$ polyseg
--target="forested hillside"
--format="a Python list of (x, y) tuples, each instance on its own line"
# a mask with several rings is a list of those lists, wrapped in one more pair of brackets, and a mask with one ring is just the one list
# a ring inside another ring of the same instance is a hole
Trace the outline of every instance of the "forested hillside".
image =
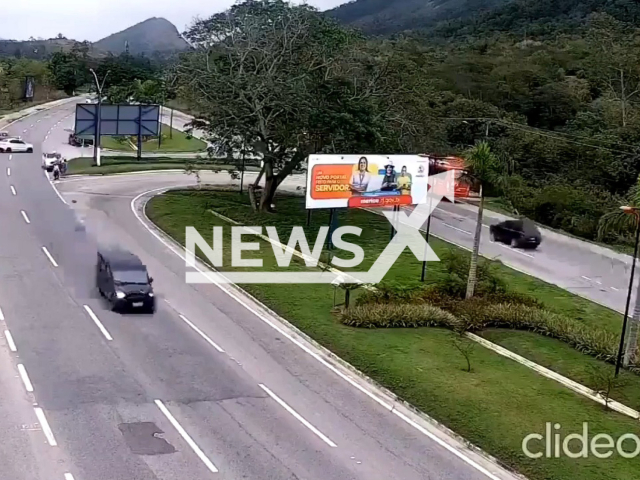
[(420, 0), (357, 0), (341, 5), (327, 13), (343, 23), (357, 27), (370, 34), (385, 35), (407, 30), (420, 29), (436, 25), (439, 22), (447, 20), (460, 20), (489, 11), (496, 6), (502, 5), (510, 0), (434, 0), (430, 1)]

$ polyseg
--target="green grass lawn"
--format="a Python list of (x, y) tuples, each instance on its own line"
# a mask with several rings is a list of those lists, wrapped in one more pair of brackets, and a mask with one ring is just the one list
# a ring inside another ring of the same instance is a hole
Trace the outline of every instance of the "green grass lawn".
[[(208, 145), (203, 141), (195, 137), (187, 138), (187, 135), (183, 132), (174, 128), (172, 129), (167, 125), (162, 124), (162, 141), (159, 148), (157, 138), (143, 143), (143, 152), (196, 152), (205, 151)], [(171, 139), (170, 136), (170, 129), (171, 131)]]
[[(465, 360), (454, 347), (452, 332), (437, 328), (364, 330), (344, 326), (332, 315), (333, 289), (330, 285), (294, 285), (243, 285), (246, 290), (313, 338), (380, 383), (488, 452), (533, 480), (595, 480), (610, 479), (629, 480), (637, 477), (638, 462), (615, 456), (608, 459), (528, 459), (521, 451), (522, 438), (531, 433), (544, 433), (545, 422), (561, 423), (563, 433), (581, 432), (582, 422), (588, 421), (592, 434), (607, 433), (616, 438), (626, 433), (640, 434), (639, 422), (613, 412), (605, 412), (601, 406), (522, 366), (478, 345), (472, 352), (472, 373), (464, 372)], [(262, 216), (251, 213), (246, 197), (235, 192), (192, 191), (170, 192), (151, 200), (146, 208), (148, 216), (174, 238), (184, 243), (185, 226), (195, 226), (210, 242), (213, 226), (229, 226), (224, 221), (206, 211), (211, 208), (242, 223), (253, 225), (276, 225), (281, 238), (287, 236), (290, 225), (305, 225), (306, 213), (301, 207), (303, 199), (282, 197), (277, 202), (278, 214)], [(574, 315), (584, 321), (616, 330), (615, 321), (618, 315), (526, 276), (510, 273), (506, 267), (502, 270), (518, 288), (541, 297), (550, 308)], [(564, 369), (579, 372), (590, 359), (558, 342), (535, 335), (496, 330), (484, 332), (487, 338), (505, 345), (510, 342), (524, 353), (526, 349), (538, 352), (540, 363), (560, 363)], [(340, 223), (363, 226), (362, 243), (367, 245), (366, 252), (373, 256), (389, 240), (386, 220), (365, 211), (350, 211), (341, 214)], [(404, 253), (387, 276), (401, 282), (419, 281), (419, 263), (411, 254)], [(243, 252), (243, 258), (262, 258), (265, 270), (272, 271), (278, 268), (269, 243), (261, 241), (261, 252)], [(329, 221), (327, 212), (314, 212), (308, 238), (313, 238), (313, 232)], [(225, 228), (224, 261), (230, 260), (230, 231)], [(431, 280), (443, 273), (436, 263), (430, 263), (428, 275)], [(446, 243), (430, 240), (436, 253), (447, 247)], [(301, 262), (293, 262), (289, 270), (300, 271), (307, 269)], [(638, 398), (635, 390), (626, 390), (625, 397)]]
[[(87, 156), (69, 160), (68, 165), (68, 175), (106, 175), (118, 173), (125, 173), (156, 170), (163, 170), (184, 169), (187, 161), (192, 159), (185, 159), (164, 157), (146, 158), (139, 160), (134, 157), (114, 156), (101, 157), (101, 166), (98, 167), (93, 164), (93, 157)], [(236, 169), (234, 165), (222, 163), (215, 163), (206, 166), (208, 170), (227, 171), (225, 170)], [(257, 168), (249, 166), (246, 171), (255, 171)]]
[[(143, 142), (142, 147), (143, 152), (171, 152), (180, 153), (205, 151), (208, 145), (203, 141), (194, 137), (188, 138), (186, 134), (181, 131), (163, 124), (162, 127), (162, 140), (159, 147), (157, 137), (147, 141)], [(135, 151), (137, 146), (137, 141), (135, 137), (129, 138), (133, 145), (126, 141), (120, 141), (113, 137), (103, 137), (101, 141), (101, 146), (106, 149), (118, 151)]]

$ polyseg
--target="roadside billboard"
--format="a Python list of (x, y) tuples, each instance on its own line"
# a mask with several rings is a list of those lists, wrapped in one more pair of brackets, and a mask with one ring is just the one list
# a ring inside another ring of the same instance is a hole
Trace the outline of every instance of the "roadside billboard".
[(306, 209), (337, 208), (384, 207), (421, 204), (427, 201), (429, 158), (417, 155), (311, 155), (308, 160), (306, 202)]
[(25, 79), (24, 90), (23, 99), (29, 101), (33, 101), (35, 94), (35, 78), (32, 76), (26, 76)]

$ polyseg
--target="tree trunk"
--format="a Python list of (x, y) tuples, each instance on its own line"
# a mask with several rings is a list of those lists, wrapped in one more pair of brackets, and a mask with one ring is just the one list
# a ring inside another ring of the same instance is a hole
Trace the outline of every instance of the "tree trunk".
[(465, 298), (468, 299), (473, 297), (477, 281), (477, 271), (479, 251), (480, 242), (482, 230), (482, 225), (484, 202), (484, 194), (482, 184), (480, 187), (480, 199), (477, 216), (477, 221), (471, 258), (468, 278), (467, 289)]
[(637, 360), (638, 342), (638, 337), (640, 329), (640, 282), (639, 280), (636, 300), (632, 316), (628, 320), (628, 325), (625, 342), (625, 351), (623, 361), (623, 366), (626, 367)]
[(271, 207), (275, 193), (279, 184), (278, 179), (274, 176), (265, 179), (265, 185), (261, 197), (259, 207), (259, 211), (264, 212), (271, 212), (272, 208)]

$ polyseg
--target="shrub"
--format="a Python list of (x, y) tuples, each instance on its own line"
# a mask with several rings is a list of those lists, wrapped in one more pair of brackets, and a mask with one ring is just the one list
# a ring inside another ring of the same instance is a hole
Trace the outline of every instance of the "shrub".
[[(615, 363), (617, 351), (617, 338), (611, 333), (589, 327), (578, 321), (540, 308), (523, 305), (505, 303), (493, 304), (486, 299), (475, 299), (450, 303), (447, 310), (426, 304), (381, 304), (358, 306), (342, 312), (340, 319), (343, 324), (359, 328), (443, 327), (459, 332), (471, 331), (475, 332), (490, 328), (507, 328), (529, 331), (563, 341), (582, 353), (609, 363)], [(640, 373), (640, 363), (632, 364), (629, 369), (635, 373)]]
[(425, 289), (424, 285), (409, 285), (390, 282), (385, 282), (377, 285), (374, 289), (361, 293), (356, 301), (356, 305), (371, 305), (397, 303), (425, 303), (421, 299)]
[(345, 310), (340, 317), (342, 323), (349, 326), (364, 328), (388, 328), (409, 327), (413, 328), (422, 327), (442, 327), (455, 328), (457, 323), (456, 317), (450, 313), (436, 307), (428, 305), (404, 304), (375, 304), (377, 305), (358, 306)]

